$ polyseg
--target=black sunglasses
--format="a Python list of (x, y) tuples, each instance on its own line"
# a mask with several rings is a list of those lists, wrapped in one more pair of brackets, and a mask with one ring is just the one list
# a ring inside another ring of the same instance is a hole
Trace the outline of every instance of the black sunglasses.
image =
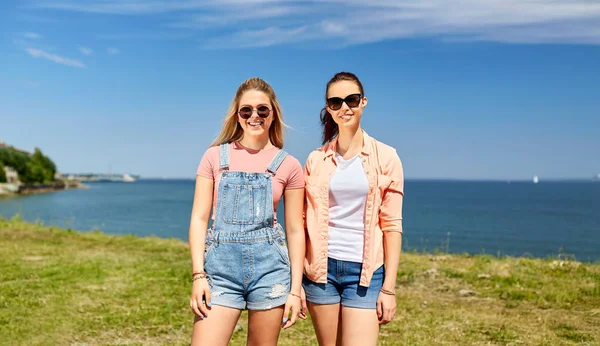
[[(244, 106), (238, 110), (238, 114), (241, 118), (245, 119), (249, 119), (252, 115), (254, 111), (254, 109), (248, 106)], [(262, 105), (264, 106), (260, 106), (256, 109), (257, 115), (261, 118), (266, 118), (270, 115), (271, 109), (269, 109), (269, 107)]]
[(332, 97), (327, 99), (326, 102), (328, 107), (333, 110), (339, 110), (344, 102), (346, 103), (348, 107), (353, 108), (357, 107), (359, 105), (362, 98), (362, 96), (359, 92), (359, 94), (352, 94), (347, 96), (343, 99), (339, 97)]

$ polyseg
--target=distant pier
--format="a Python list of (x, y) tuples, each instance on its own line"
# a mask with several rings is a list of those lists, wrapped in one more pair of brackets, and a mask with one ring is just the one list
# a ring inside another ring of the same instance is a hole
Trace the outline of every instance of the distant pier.
[(124, 174), (66, 174), (69, 180), (74, 180), (84, 182), (134, 182), (141, 177), (138, 175), (131, 175), (126, 173)]

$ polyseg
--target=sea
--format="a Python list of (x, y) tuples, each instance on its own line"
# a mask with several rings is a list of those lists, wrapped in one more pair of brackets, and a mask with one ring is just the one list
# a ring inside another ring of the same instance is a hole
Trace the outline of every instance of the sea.
[[(460, 253), (552, 258), (566, 258), (589, 262), (600, 262), (600, 182), (585, 181), (525, 182), (485, 181), (453, 181), (407, 180), (405, 184), (405, 195), (403, 213), (403, 250), (432, 253)], [(129, 234), (167, 238), (176, 238), (187, 241), (194, 188), (194, 180), (162, 180), (142, 179), (132, 183), (88, 183), (88, 188), (67, 190), (44, 194), (0, 198), (0, 216), (8, 219), (17, 215), (26, 220), (85, 232), (99, 230), (111, 234)], [(283, 220), (283, 205), (278, 207), (278, 220)]]

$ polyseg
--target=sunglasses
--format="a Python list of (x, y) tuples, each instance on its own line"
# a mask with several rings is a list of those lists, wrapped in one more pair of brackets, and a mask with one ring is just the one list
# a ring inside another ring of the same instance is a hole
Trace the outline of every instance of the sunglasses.
[(339, 110), (342, 106), (344, 102), (346, 103), (348, 107), (353, 108), (358, 107), (362, 98), (362, 94), (352, 94), (347, 96), (343, 99), (339, 97), (335, 97), (329, 98), (326, 101), (328, 107), (333, 110)]
[[(244, 106), (238, 110), (238, 115), (242, 118), (247, 120), (251, 117), (254, 111), (254, 109), (248, 106)], [(271, 109), (269, 109), (269, 107), (262, 105), (264, 106), (260, 106), (256, 109), (257, 115), (261, 118), (266, 118), (270, 115)]]

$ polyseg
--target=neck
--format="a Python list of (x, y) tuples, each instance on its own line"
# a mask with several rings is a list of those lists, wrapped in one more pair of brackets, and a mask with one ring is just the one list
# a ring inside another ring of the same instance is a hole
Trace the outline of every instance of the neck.
[(337, 146), (336, 150), (340, 155), (345, 156), (348, 154), (352, 156), (359, 152), (363, 146), (363, 135), (362, 130), (359, 125), (355, 128), (351, 129), (340, 128), (337, 140)]
[(252, 136), (244, 136), (239, 142), (243, 147), (254, 150), (259, 150), (268, 149), (273, 146), (270, 141), (269, 137), (267, 136), (258, 136), (260, 137)]

